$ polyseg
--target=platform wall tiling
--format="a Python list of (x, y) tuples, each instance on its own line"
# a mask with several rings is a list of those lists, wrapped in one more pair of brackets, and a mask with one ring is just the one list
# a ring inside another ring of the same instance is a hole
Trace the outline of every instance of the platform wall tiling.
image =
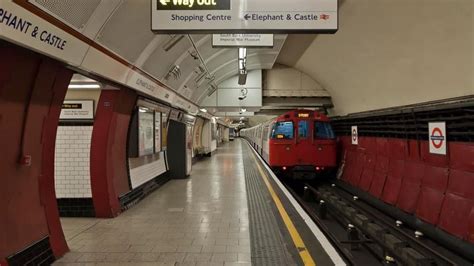
[(55, 185), (57, 198), (92, 198), (90, 176), (90, 150), (91, 138), (93, 126), (59, 126), (56, 141), (55, 166)]

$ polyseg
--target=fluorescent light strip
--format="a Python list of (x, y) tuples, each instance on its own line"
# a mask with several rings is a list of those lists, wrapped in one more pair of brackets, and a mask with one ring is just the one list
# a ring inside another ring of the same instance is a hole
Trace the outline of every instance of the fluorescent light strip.
[(100, 85), (96, 84), (71, 84), (67, 87), (70, 89), (99, 89), (100, 87)]
[(245, 59), (247, 56), (247, 49), (245, 48), (239, 48), (239, 59)]

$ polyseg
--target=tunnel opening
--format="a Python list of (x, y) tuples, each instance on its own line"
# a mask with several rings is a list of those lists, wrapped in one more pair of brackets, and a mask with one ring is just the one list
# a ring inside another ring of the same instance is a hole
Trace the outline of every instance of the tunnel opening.
[(91, 145), (95, 119), (98, 105), (104, 85), (98, 81), (79, 74), (74, 74), (71, 79), (64, 100), (61, 104), (61, 109), (55, 142), (54, 175), (54, 184), (56, 198), (62, 229), (69, 248), (76, 249), (81, 247), (80, 242), (76, 237), (82, 232), (96, 224), (96, 215), (92, 191), (91, 172), (90, 166), (91, 162)]

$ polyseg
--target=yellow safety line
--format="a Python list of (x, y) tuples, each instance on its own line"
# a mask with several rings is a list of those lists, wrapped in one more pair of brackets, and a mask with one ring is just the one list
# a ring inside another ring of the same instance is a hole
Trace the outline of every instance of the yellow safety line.
[(258, 160), (253, 152), (252, 153), (259, 171), (269, 191), (286, 226), (295, 245), (304, 264), (310, 266), (316, 265), (312, 257), (308, 251), (301, 237), (288, 214), (285, 209), (280, 199), (276, 193), (268, 179), (268, 177), (261, 167)]

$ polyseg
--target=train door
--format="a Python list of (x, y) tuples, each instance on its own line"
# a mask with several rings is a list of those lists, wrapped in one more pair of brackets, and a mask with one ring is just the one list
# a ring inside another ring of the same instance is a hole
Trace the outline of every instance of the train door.
[(321, 121), (314, 121), (314, 144), (316, 147), (315, 152), (310, 153), (314, 155), (314, 160), (317, 165), (323, 167), (334, 167), (336, 164), (336, 138), (330, 123)]
[(297, 165), (311, 165), (311, 159), (307, 158), (312, 154), (312, 141), (310, 131), (310, 120), (297, 120), (296, 147)]

